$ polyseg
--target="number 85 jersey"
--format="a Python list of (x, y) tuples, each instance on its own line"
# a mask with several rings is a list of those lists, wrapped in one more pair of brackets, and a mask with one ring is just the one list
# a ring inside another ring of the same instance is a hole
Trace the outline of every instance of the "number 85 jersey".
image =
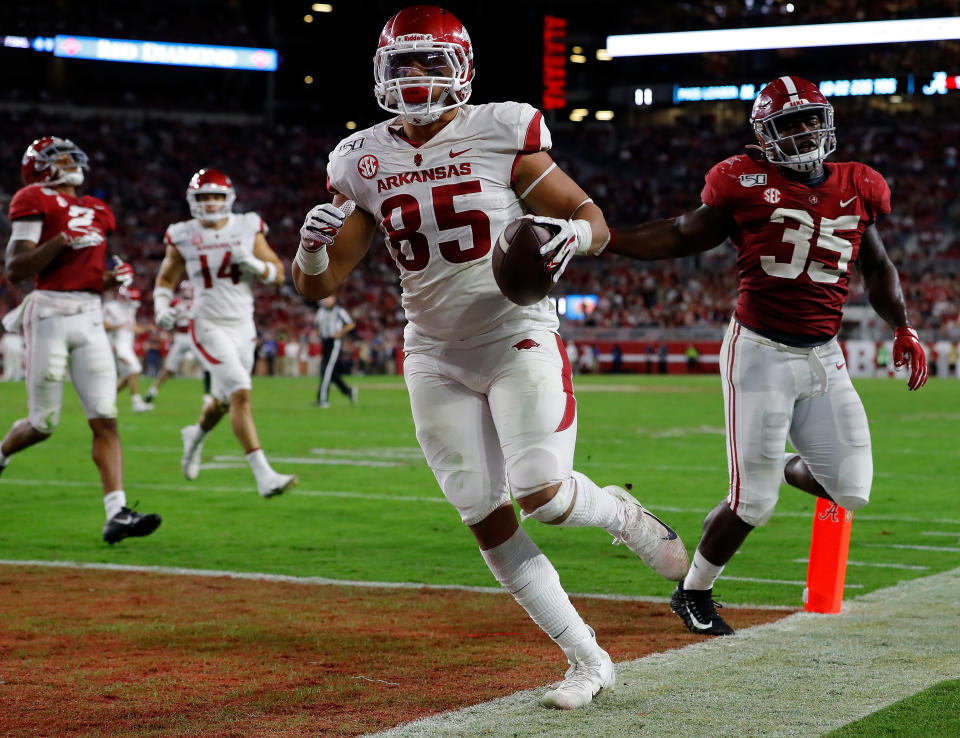
[(460, 107), (455, 118), (431, 139), (420, 146), (406, 139), (397, 120), (384, 122), (345, 138), (329, 156), (327, 188), (352, 200), (376, 220), (400, 273), (403, 305), (408, 322), (405, 332), (405, 351), (452, 341), (465, 348), (529, 329), (557, 330), (558, 321), (548, 298), (525, 308), (506, 300), (495, 283), (490, 262), (492, 246), (507, 224), (526, 213), (512, 187), (513, 172), (520, 155), (549, 150), (552, 141), (539, 111), (526, 104), (506, 102)]
[(856, 260), (864, 231), (882, 214), (890, 213), (890, 189), (881, 175), (870, 167), (858, 162), (826, 163), (827, 180), (813, 187), (786, 178), (777, 166), (742, 155), (720, 162), (709, 171), (700, 197), (703, 203), (730, 213), (738, 226), (731, 239), (738, 250), (739, 285), (736, 318), (747, 327), (760, 332), (812, 342), (825, 342), (838, 333), (847, 296), (850, 264)]

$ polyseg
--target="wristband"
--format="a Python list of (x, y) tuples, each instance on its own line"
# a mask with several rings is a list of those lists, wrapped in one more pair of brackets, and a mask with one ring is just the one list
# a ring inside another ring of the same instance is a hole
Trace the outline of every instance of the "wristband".
[(265, 264), (266, 274), (261, 274), (258, 279), (265, 284), (272, 284), (276, 279), (278, 272), (276, 264), (268, 260)]
[(329, 257), (325, 246), (315, 251), (306, 251), (301, 244), (298, 249), (295, 259), (295, 262), (304, 274), (315, 276), (321, 274), (326, 271), (329, 265)]
[(582, 219), (578, 219), (569, 221), (578, 238), (578, 244), (576, 252), (577, 255), (583, 255), (588, 254), (592, 245), (593, 237), (592, 227), (589, 221)]
[(163, 287), (156, 287), (153, 291), (154, 311), (158, 314), (166, 311), (170, 309), (170, 304), (173, 298), (173, 292), (169, 288)]

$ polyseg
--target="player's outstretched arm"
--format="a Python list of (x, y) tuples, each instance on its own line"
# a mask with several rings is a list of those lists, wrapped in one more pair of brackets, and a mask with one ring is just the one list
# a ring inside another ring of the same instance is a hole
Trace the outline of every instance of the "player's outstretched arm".
[(681, 257), (709, 250), (722, 243), (735, 231), (736, 225), (733, 217), (723, 210), (702, 204), (698, 209), (670, 219), (654, 220), (632, 227), (618, 227), (608, 248), (609, 252), (639, 260), (647, 261)]
[(294, 284), (298, 292), (306, 299), (319, 300), (333, 293), (368, 251), (372, 242), (376, 227), (373, 217), (342, 195), (336, 194), (332, 204), (319, 205), (308, 213), (301, 231), (301, 241), (292, 270)]
[(872, 307), (894, 330), (894, 363), (898, 367), (908, 363), (912, 372), (907, 385), (910, 390), (917, 390), (925, 384), (928, 374), (926, 356), (915, 330), (910, 327), (906, 306), (897, 270), (887, 253), (876, 226), (871, 224), (865, 230), (862, 238), (857, 260), (863, 279), (865, 291)]

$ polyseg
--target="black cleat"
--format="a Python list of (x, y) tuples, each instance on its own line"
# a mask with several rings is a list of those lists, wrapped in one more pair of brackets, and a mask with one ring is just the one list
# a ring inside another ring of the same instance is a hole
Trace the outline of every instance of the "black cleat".
[(128, 537), (144, 537), (154, 532), (161, 525), (161, 517), (156, 514), (141, 514), (124, 506), (120, 511), (105, 523), (102, 533), (103, 540), (111, 545)]
[(703, 635), (733, 635), (734, 631), (719, 615), (715, 608), (723, 606), (719, 603), (715, 602), (712, 597), (712, 588), (708, 590), (685, 590), (681, 581), (672, 595), (670, 603), (671, 609), (680, 617), (691, 632)]

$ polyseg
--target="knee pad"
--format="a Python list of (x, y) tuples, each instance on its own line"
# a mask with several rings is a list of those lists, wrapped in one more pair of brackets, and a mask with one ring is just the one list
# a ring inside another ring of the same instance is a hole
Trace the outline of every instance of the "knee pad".
[(551, 449), (540, 447), (527, 449), (512, 459), (506, 460), (507, 474), (511, 489), (515, 497), (521, 498), (551, 486), (569, 479), (570, 469), (564, 469), (558, 456)]
[(562, 516), (570, 506), (573, 495), (573, 480), (569, 477), (560, 484), (553, 498), (530, 513), (521, 512), (521, 520), (531, 518), (543, 523), (551, 523)]
[(872, 483), (872, 458), (868, 453), (845, 458), (838, 471), (837, 490), (827, 490), (836, 503), (847, 510), (857, 510), (866, 505), (869, 499)]
[(758, 500), (748, 505), (741, 505), (734, 512), (743, 522), (753, 527), (758, 527), (764, 525), (772, 516), (775, 509), (778, 498), (774, 497), (769, 499)]
[(60, 417), (59, 412), (54, 411), (45, 414), (39, 417), (28, 416), (28, 421), (33, 428), (40, 433), (48, 436), (52, 434), (58, 425)]

